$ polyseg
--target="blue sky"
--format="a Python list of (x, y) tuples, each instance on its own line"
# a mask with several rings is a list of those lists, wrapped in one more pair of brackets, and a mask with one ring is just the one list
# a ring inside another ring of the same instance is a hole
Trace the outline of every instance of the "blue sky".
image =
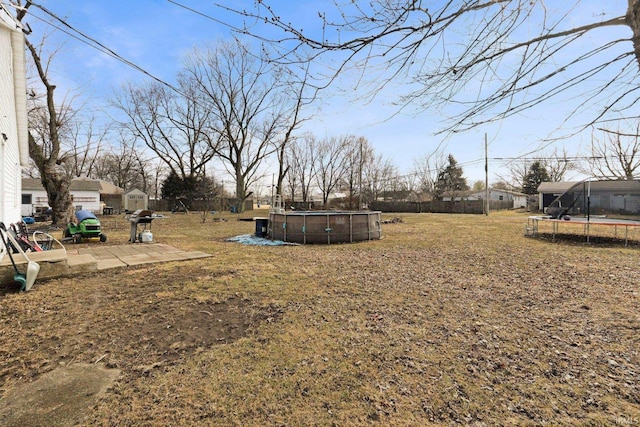
[[(357, 94), (347, 77), (337, 83), (336, 91), (326, 93), (313, 112), (314, 118), (304, 126), (320, 137), (350, 134), (366, 137), (376, 150), (395, 164), (401, 173), (408, 173), (413, 166), (414, 160), (441, 147), (460, 162), (469, 181), (484, 180), (484, 135), (489, 136), (489, 158), (520, 157), (542, 145), (541, 141), (554, 133), (568, 112), (563, 102), (551, 102), (512, 118), (453, 136), (435, 135), (450, 110), (444, 109), (423, 112), (409, 108), (394, 117), (396, 95), (404, 90), (402, 85), (391, 86), (370, 103), (356, 101)], [(230, 33), (228, 27), (163, 0), (38, 0), (41, 4), (79, 30), (99, 41), (123, 57), (164, 81), (174, 83), (184, 55), (194, 47), (228, 37)], [(147, 79), (142, 73), (75, 39), (58, 32), (49, 37), (61, 48), (52, 66), (52, 77), (59, 88), (58, 92), (73, 91), (90, 100), (89, 105), (98, 112), (103, 111), (113, 90), (128, 82), (139, 83)], [(330, 8), (330, 0), (300, 1), (272, 1), (275, 9), (287, 14), (287, 18), (313, 29), (319, 10)], [(586, 0), (575, 12), (574, 21), (588, 20), (603, 12), (609, 17), (625, 14), (626, 0), (611, 0), (605, 5), (596, 0)], [(585, 155), (591, 136), (587, 133), (551, 145), (537, 155), (548, 155), (553, 148), (565, 149), (570, 156)], [(232, 16), (215, 7), (212, 0), (176, 0), (216, 19), (234, 24)], [(34, 17), (47, 18), (44, 13), (34, 8), (29, 21), (36, 32), (53, 29)], [(507, 174), (501, 161), (492, 160), (489, 166), (490, 182), (496, 182), (499, 176)], [(610, 33), (594, 32), (588, 43), (598, 43), (610, 39)], [(629, 37), (629, 29), (610, 27), (604, 31), (617, 33), (617, 37)], [(251, 7), (253, 1), (226, 1), (237, 8)], [(552, 7), (556, 0), (550, 0), (546, 3)], [(533, 159), (537, 154), (527, 154)]]

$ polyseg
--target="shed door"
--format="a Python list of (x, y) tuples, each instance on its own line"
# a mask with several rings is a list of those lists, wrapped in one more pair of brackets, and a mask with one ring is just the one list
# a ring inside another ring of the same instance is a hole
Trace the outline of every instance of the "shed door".
[(550, 193), (543, 193), (543, 206), (541, 207), (545, 208), (547, 207), (556, 199), (558, 195)]

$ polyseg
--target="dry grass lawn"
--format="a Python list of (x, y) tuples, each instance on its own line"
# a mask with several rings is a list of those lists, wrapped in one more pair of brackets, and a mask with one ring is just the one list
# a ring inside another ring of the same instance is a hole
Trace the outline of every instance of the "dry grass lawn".
[[(345, 245), (258, 247), (224, 241), (228, 237), (253, 232), (254, 223), (235, 221), (201, 223), (196, 213), (153, 222), (154, 241), (213, 254), (212, 258), (187, 262), (160, 264), (37, 283), (29, 293), (6, 292), (0, 296), (0, 397), (60, 366), (81, 363), (117, 368), (123, 373), (80, 424), (134, 426), (167, 425), (394, 425), (640, 425), (640, 249), (637, 242), (626, 248), (619, 242), (587, 244), (575, 239), (553, 241), (523, 237), (526, 216), (513, 213), (481, 215), (404, 214), (401, 223), (383, 225), (383, 240)], [(113, 217), (103, 220), (110, 244), (127, 242), (128, 222)]]

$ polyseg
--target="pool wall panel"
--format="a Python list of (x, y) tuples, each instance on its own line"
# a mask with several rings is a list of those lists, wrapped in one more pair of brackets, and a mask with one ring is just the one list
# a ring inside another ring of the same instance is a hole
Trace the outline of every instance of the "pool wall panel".
[(304, 244), (323, 244), (346, 243), (378, 239), (382, 237), (380, 211), (367, 212), (333, 211), (328, 212), (322, 211), (305, 211), (303, 212), (270, 213), (269, 218), (268, 234), (271, 239)]

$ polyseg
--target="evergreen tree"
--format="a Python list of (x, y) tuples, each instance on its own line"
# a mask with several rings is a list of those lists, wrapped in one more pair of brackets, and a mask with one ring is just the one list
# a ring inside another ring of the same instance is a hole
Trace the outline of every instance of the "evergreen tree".
[(532, 195), (537, 194), (539, 185), (543, 182), (547, 182), (552, 181), (545, 166), (539, 161), (535, 161), (531, 166), (529, 170), (523, 178), (522, 192), (526, 194)]
[(453, 201), (463, 192), (469, 190), (466, 179), (463, 176), (463, 172), (462, 168), (458, 166), (456, 161), (453, 155), (449, 154), (448, 159), (448, 165), (439, 172), (435, 186), (435, 190), (434, 194), (436, 198), (441, 200), (445, 195)]
[(196, 190), (197, 182), (196, 178), (188, 177), (182, 178), (172, 171), (163, 183), (162, 186), (162, 197), (168, 199), (192, 199)]

